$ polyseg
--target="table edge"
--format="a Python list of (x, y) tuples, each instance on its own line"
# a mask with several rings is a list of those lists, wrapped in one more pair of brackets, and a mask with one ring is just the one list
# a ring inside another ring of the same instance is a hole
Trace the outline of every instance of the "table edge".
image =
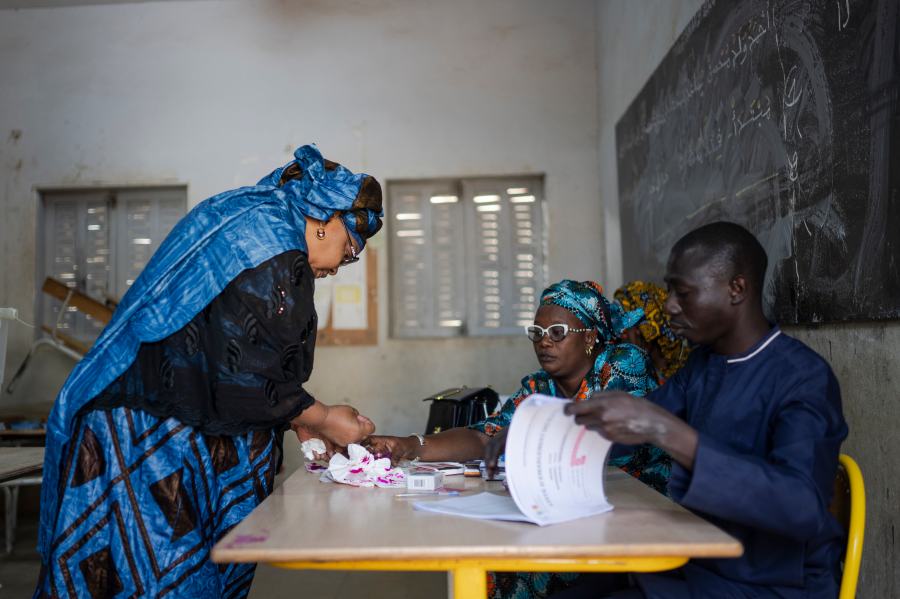
[(251, 547), (233, 548), (214, 547), (211, 554), (214, 563), (289, 562), (311, 562), (324, 563), (336, 561), (359, 561), (402, 562), (410, 560), (485, 559), (500, 560), (507, 559), (546, 560), (561, 559), (663, 557), (673, 558), (680, 557), (689, 559), (702, 558), (729, 558), (740, 557), (743, 553), (743, 546), (737, 540), (733, 542), (709, 544), (701, 547), (686, 547), (682, 544), (654, 544), (652, 549), (634, 545), (612, 545), (550, 548), (544, 547), (530, 549), (521, 547), (495, 546), (430, 548), (426, 555), (420, 547), (403, 550), (395, 548), (371, 548), (362, 552), (357, 549), (340, 550), (332, 549), (321, 549), (302, 551), (295, 549), (255, 549)]

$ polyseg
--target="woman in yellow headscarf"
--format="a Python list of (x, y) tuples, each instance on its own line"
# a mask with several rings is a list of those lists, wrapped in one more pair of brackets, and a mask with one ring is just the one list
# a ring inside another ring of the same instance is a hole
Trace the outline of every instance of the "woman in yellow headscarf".
[(690, 348), (685, 340), (675, 335), (669, 325), (669, 316), (664, 308), (667, 296), (665, 289), (653, 283), (637, 280), (620, 287), (614, 294), (614, 298), (625, 311), (631, 311), (642, 307), (645, 317), (639, 321), (637, 325), (625, 331), (622, 335), (624, 339), (646, 350), (650, 357), (655, 368), (660, 385), (685, 364), (690, 352)]

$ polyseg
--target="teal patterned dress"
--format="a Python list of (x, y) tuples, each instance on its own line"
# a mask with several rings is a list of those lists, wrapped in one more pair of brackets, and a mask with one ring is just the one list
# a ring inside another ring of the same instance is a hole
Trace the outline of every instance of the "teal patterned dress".
[[(597, 283), (564, 280), (547, 288), (542, 295), (540, 305), (552, 304), (561, 306), (570, 311), (587, 326), (596, 328), (600, 343), (593, 367), (587, 374), (573, 400), (582, 401), (599, 391), (623, 391), (639, 397), (645, 396), (658, 385), (650, 357), (643, 349), (629, 343), (618, 342), (621, 332), (637, 323), (643, 316), (642, 309), (626, 312), (618, 304), (610, 303), (602, 294), (602, 290)], [(578, 577), (579, 573), (530, 573), (499, 572), (488, 574), (488, 597), (492, 599), (527, 599), (548, 597), (571, 586)], [(610, 464), (617, 466), (665, 495), (671, 465), (671, 457), (657, 447), (642, 445), (623, 455), (610, 459)], [(566, 397), (550, 375), (542, 369), (522, 379), (522, 388), (506, 401), (498, 412), (471, 427), (491, 436), (510, 424), (515, 410), (524, 399), (535, 393), (558, 397)]]
[[(622, 390), (637, 396), (644, 396), (658, 386), (649, 359), (645, 351), (627, 342), (610, 346), (599, 355), (592, 370), (583, 381), (581, 388), (573, 399), (579, 401), (586, 399), (595, 391), (610, 390)], [(498, 572), (489, 574), (488, 587), (488, 597), (492, 599), (525, 599), (548, 597), (572, 585), (580, 574), (574, 573), (530, 573)], [(671, 468), (671, 460), (668, 454), (650, 444), (636, 447), (631, 453), (610, 460), (610, 464), (617, 466), (665, 495), (667, 482)], [(508, 425), (517, 406), (530, 395), (536, 393), (560, 397), (565, 396), (547, 372), (540, 370), (522, 379), (522, 388), (507, 400), (499, 411), (473, 427), (491, 436)]]

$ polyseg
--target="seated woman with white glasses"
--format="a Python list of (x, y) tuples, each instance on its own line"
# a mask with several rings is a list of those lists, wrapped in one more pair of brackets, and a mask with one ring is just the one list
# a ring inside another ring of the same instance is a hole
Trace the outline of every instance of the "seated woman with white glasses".
[[(468, 428), (455, 428), (432, 435), (412, 435), (408, 437), (372, 436), (365, 442), (373, 453), (390, 456), (395, 461), (418, 458), (423, 461), (462, 461), (483, 458), (489, 439), (508, 426), (518, 405), (529, 395), (537, 393), (580, 401), (589, 398), (595, 391), (620, 390), (642, 397), (657, 386), (649, 356), (643, 349), (621, 340), (621, 333), (641, 320), (643, 314), (641, 309), (625, 312), (618, 304), (607, 301), (598, 283), (563, 280), (543, 290), (533, 324), (524, 328), (531, 341), (541, 369), (523, 378), (521, 388), (504, 403), (498, 412)], [(669, 456), (650, 446), (642, 447), (610, 461), (664, 494), (670, 468)]]
[[(652, 361), (646, 351), (621, 339), (622, 332), (636, 325), (644, 315), (641, 309), (625, 312), (619, 304), (607, 301), (598, 283), (563, 280), (543, 290), (533, 324), (525, 327), (541, 368), (522, 379), (522, 387), (504, 403), (498, 412), (471, 427), (450, 429), (433, 435), (404, 437), (370, 436), (365, 443), (374, 454), (390, 455), (393, 461), (418, 458), (423, 461), (462, 461), (482, 458), (492, 437), (500, 433), (493, 444), (492, 454), (502, 450), (502, 439), (517, 407), (529, 395), (537, 393), (580, 401), (590, 398), (593, 393), (606, 390), (618, 390), (642, 397), (657, 387)], [(497, 573), (489, 576), (489, 598), (546, 597), (566, 588), (577, 578), (578, 574), (522, 573)], [(671, 467), (670, 456), (650, 445), (618, 450), (609, 461), (664, 494)]]

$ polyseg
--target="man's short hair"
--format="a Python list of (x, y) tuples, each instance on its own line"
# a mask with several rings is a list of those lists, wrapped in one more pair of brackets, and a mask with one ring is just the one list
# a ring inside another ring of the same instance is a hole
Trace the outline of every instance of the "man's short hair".
[(688, 250), (700, 249), (705, 257), (706, 262), (721, 267), (725, 275), (731, 278), (738, 275), (743, 275), (754, 290), (762, 292), (767, 264), (767, 256), (765, 250), (753, 234), (741, 225), (732, 222), (720, 221), (705, 225), (691, 231), (679, 239), (672, 248), (672, 256), (678, 256)]

